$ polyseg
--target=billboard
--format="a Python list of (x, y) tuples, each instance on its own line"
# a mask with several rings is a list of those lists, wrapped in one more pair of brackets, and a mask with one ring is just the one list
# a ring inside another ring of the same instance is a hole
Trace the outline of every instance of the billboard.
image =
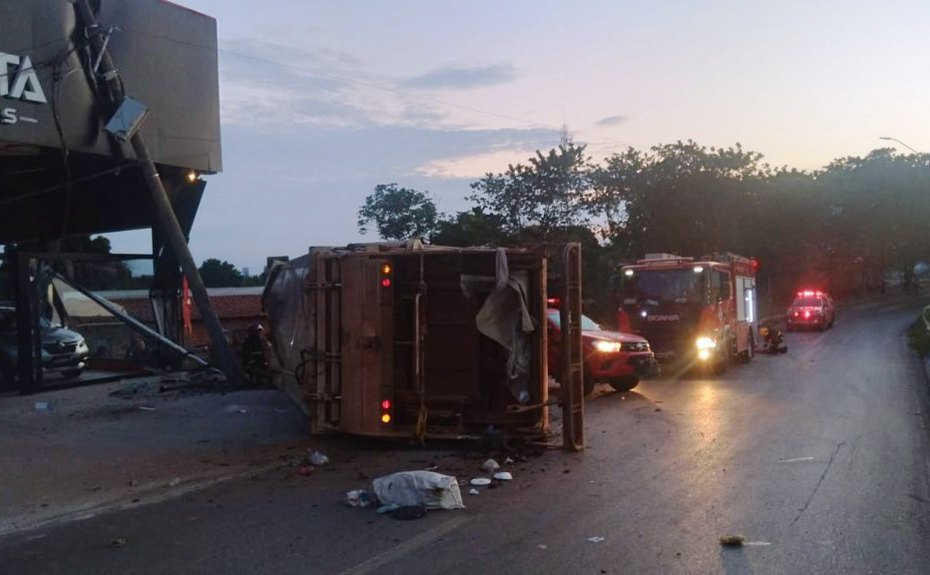
[[(162, 0), (100, 0), (90, 3), (96, 7), (100, 33), (109, 34), (108, 48), (128, 94), (151, 110), (142, 129), (155, 163), (206, 172), (216, 172), (222, 169), (220, 135), (216, 22), (213, 18)], [(88, 71), (95, 63), (87, 48), (87, 32), (77, 22), (74, 6), (66, 0), (0, 0), (0, 153), (23, 153), (23, 147), (36, 146), (104, 156), (133, 156), (127, 143), (120, 151), (102, 129), (109, 119), (98, 106), (93, 93), (103, 87), (103, 77)]]

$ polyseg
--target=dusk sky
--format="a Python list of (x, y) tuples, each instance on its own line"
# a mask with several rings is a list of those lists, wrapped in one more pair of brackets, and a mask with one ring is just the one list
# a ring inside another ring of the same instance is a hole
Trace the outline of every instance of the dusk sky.
[[(814, 170), (839, 157), (862, 155), (889, 144), (878, 137), (892, 136), (921, 151), (930, 151), (930, 33), (930, 4), (926, 0), (870, 2), (852, 0), (764, 1), (543, 1), (313, 1), (180, 0), (180, 4), (218, 19), (224, 172), (211, 176), (190, 244), (197, 262), (213, 256), (259, 272), (267, 255), (302, 255), (310, 245), (337, 245), (376, 237), (357, 233), (356, 211), (378, 183), (394, 183), (432, 192), (443, 212), (463, 210), (469, 183), (557, 145), (562, 124), (596, 161), (630, 146), (641, 149), (689, 138), (706, 147), (735, 145), (763, 154), (768, 164)], [(118, 240), (128, 245), (139, 241), (138, 237)], [(147, 242), (126, 249), (145, 250)]]

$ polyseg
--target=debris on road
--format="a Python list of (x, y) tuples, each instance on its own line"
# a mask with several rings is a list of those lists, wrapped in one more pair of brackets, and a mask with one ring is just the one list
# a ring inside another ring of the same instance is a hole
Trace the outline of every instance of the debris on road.
[(151, 406), (147, 406), (143, 405), (138, 407), (138, 410), (145, 411), (156, 411), (156, 408)]
[(499, 463), (493, 459), (488, 459), (480, 466), (481, 470), (489, 474), (492, 474), (497, 471), (500, 467)]
[(319, 467), (325, 465), (329, 463), (329, 457), (318, 451), (312, 451), (308, 456), (308, 461), (311, 465)]
[(308, 476), (312, 475), (313, 471), (313, 467), (309, 465), (303, 465), (298, 468), (297, 473), (302, 476)]
[(472, 495), (479, 495), (480, 493), (480, 491), (478, 489), (472, 488), (469, 490), (469, 494)]
[(422, 518), (426, 516), (427, 508), (421, 505), (413, 505), (411, 506), (401, 506), (394, 510), (391, 515), (394, 519), (403, 520), (413, 520)]
[(487, 486), (491, 484), (491, 479), (484, 477), (478, 477), (470, 480), (470, 484), (477, 487), (482, 486)]
[(592, 543), (599, 543), (605, 541), (605, 538), (600, 536), (595, 536), (587, 538), (587, 542), (588, 541)]
[(428, 471), (408, 471), (396, 473), (373, 480), (373, 487), (376, 497), (384, 504), (395, 503), (402, 506), (423, 506), (427, 508), (457, 509), (464, 508), (458, 483), (454, 477)]
[(501, 481), (509, 481), (513, 479), (513, 477), (511, 473), (507, 471), (499, 471), (493, 475), (494, 479)]
[(53, 411), (55, 408), (55, 403), (52, 401), (36, 401), (34, 407), (36, 411)]
[(127, 544), (127, 540), (124, 538), (115, 538), (110, 541), (109, 546), (112, 548), (119, 548), (123, 547)]
[(346, 493), (346, 503), (352, 507), (369, 507), (373, 502), (373, 498), (371, 494), (364, 490), (353, 490)]
[(385, 514), (390, 513), (400, 508), (401, 506), (396, 504), (388, 504), (380, 506), (376, 511), (376, 513), (381, 514)]
[(745, 543), (746, 539), (743, 535), (725, 535), (720, 538), (720, 544), (723, 546), (729, 546), (736, 547), (741, 546)]
[(181, 483), (181, 479), (179, 477), (175, 477), (175, 478), (169, 481), (168, 484), (169, 487), (176, 487)]
[(538, 544), (537, 547), (539, 549), (544, 550), (548, 548), (548, 546), (544, 544)]

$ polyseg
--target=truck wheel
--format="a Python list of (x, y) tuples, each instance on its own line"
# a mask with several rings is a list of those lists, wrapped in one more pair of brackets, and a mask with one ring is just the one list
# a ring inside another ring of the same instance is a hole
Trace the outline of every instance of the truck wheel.
[(584, 373), (583, 388), (583, 392), (585, 397), (586, 397), (592, 394), (596, 385), (594, 379), (590, 375), (586, 369)]
[(748, 347), (746, 351), (740, 353), (739, 358), (742, 363), (750, 363), (754, 356), (754, 339), (751, 329), (749, 333), (749, 338)]
[(636, 387), (639, 382), (638, 378), (631, 376), (615, 378), (609, 381), (609, 385), (615, 390), (619, 392), (624, 392), (629, 391)]
[(5, 388), (12, 389), (14, 386), (15, 370), (11, 362), (8, 361), (6, 357), (0, 356), (0, 390)]
[(713, 372), (718, 375), (723, 375), (728, 371), (730, 360), (730, 353), (728, 349), (724, 349), (718, 357), (716, 361), (713, 366)]

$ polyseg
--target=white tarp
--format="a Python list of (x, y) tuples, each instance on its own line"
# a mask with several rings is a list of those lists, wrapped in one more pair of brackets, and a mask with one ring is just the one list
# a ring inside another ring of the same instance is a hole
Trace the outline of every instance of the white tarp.
[(458, 483), (455, 477), (445, 475), (429, 471), (409, 471), (396, 473), (373, 480), (373, 491), (382, 505), (393, 504), (404, 506), (421, 506), (431, 509), (460, 509), (465, 507), (463, 503)]

